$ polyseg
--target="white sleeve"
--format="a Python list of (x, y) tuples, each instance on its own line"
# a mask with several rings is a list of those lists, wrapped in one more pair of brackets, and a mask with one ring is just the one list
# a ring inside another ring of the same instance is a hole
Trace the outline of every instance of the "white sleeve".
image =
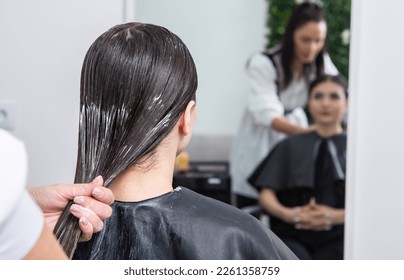
[(325, 53), (324, 56), (324, 73), (326, 74), (333, 75), (337, 75), (339, 73), (337, 68), (336, 67), (333, 63), (328, 53)]
[(33, 247), (37, 240), (38, 240), (44, 226), (44, 218), (42, 212), (26, 190), (23, 190), (19, 198), (16, 202), (15, 206), (11, 211), (6, 219), (0, 225), (0, 260), (16, 260), (21, 259), (28, 254), (28, 253)]
[(0, 129), (0, 190), (2, 195), (0, 195), (0, 224), (8, 216), (8, 212), (14, 207), (15, 203), (22, 191), (22, 190), (26, 188), (27, 164), (27, 156), (24, 143), (5, 130)]
[(271, 126), (272, 120), (276, 117), (284, 116), (284, 107), (277, 94), (277, 87), (276, 83), (277, 75), (276, 70), (269, 58), (261, 53), (256, 53), (251, 57), (247, 67), (247, 72), (249, 76), (252, 90), (247, 100), (247, 109), (251, 114), (256, 124), (267, 126)]
[(33, 246), (42, 230), (44, 222), (44, 218), (42, 213), (37, 205), (29, 195), (26, 189), (27, 161), (27, 157), (24, 144), (8, 132), (0, 129), (0, 259), (19, 259), (25, 256)]

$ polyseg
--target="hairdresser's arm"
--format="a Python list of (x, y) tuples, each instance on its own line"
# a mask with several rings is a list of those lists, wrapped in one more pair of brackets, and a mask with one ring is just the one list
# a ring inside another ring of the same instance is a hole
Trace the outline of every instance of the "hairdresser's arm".
[(49, 228), (44, 224), (42, 231), (39, 237), (34, 246), (24, 258), (26, 260), (68, 260), (67, 256), (58, 242)]
[(273, 65), (265, 55), (259, 53), (253, 55), (250, 59), (247, 66), (247, 72), (252, 90), (247, 100), (247, 108), (255, 124), (260, 126), (271, 127), (275, 130), (290, 135), (306, 132), (315, 129), (313, 128), (304, 128), (296, 124), (291, 123), (284, 115), (285, 108), (278, 96), (276, 80), (277, 74)]
[(251, 89), (250, 93), (247, 99), (247, 110), (250, 114), (254, 123), (259, 126), (270, 127), (271, 123), (273, 119), (284, 114), (284, 107), (279, 98), (277, 92), (276, 76), (277, 77), (276, 71), (272, 63), (265, 55), (259, 53), (253, 55), (249, 60), (246, 70), (247, 72)]
[(31, 195), (39, 205), (44, 214), (47, 225), (52, 231), (68, 201), (73, 200), (74, 202), (70, 209), (71, 213), (79, 219), (79, 224), (82, 231), (81, 241), (86, 241), (91, 239), (93, 233), (101, 231), (103, 227), (103, 220), (111, 216), (112, 212), (111, 205), (114, 199), (113, 193), (108, 189), (103, 187), (103, 180), (99, 175), (93, 182), (86, 184), (61, 184), (39, 187), (34, 187), (28, 188)]
[(315, 125), (312, 125), (308, 127), (304, 127), (304, 128), (290, 122), (285, 118), (283, 117), (277, 117), (273, 119), (272, 124), (272, 128), (280, 132), (284, 133), (288, 135), (294, 135), (306, 132), (313, 131), (316, 129)]

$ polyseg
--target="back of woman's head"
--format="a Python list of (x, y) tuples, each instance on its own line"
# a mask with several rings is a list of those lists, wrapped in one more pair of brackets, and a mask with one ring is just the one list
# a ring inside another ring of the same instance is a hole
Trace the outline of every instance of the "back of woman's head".
[[(87, 52), (82, 68), (79, 135), (78, 153), (75, 182), (89, 182), (98, 175), (103, 175), (106, 186), (121, 173), (144, 157), (152, 154), (158, 145), (173, 129), (189, 102), (194, 99), (197, 86), (197, 76), (194, 62), (185, 44), (174, 34), (165, 28), (149, 24), (135, 23), (127, 23), (115, 26), (97, 38)], [(69, 218), (61, 217), (60, 223), (55, 230), (69, 255), (74, 251), (75, 243), (71, 244), (72, 231), (65, 232), (77, 220), (69, 214)]]
[[(292, 75), (292, 68), (293, 60), (295, 56), (295, 51), (294, 34), (297, 29), (310, 22), (320, 23), (321, 22), (326, 22), (323, 10), (320, 6), (314, 3), (308, 2), (303, 2), (303, 3), (295, 5), (289, 18), (287, 25), (286, 24), (285, 32), (282, 38), (282, 50), (281, 48), (282, 56), (282, 65), (285, 72), (286, 85), (290, 82)], [(323, 55), (326, 47), (325, 44), (323, 48), (319, 53), (315, 61), (317, 68), (323, 68)], [(320, 75), (323, 69), (319, 69), (317, 74)]]
[(103, 176), (107, 185), (121, 172), (141, 157), (151, 152), (172, 129), (189, 102), (194, 99), (197, 85), (197, 79), (195, 65), (187, 48), (177, 36), (166, 29), (155, 25), (135, 23), (128, 23), (114, 27), (99, 37), (93, 44), (88, 51), (83, 64), (81, 83), (81, 105), (79, 137), (79, 154), (76, 178), (76, 182), (85, 182), (91, 180), (99, 174)]

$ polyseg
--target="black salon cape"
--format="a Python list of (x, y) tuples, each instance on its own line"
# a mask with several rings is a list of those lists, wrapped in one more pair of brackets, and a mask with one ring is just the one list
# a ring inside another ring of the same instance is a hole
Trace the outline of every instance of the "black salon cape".
[(310, 132), (287, 138), (277, 144), (267, 156), (259, 165), (248, 179), (249, 183), (259, 190), (266, 187), (276, 190), (285, 190), (295, 188), (315, 188), (315, 163), (319, 146), (322, 141), (332, 141), (336, 150), (336, 158), (343, 174), (339, 174), (338, 169), (333, 163), (331, 174), (332, 179), (336, 181), (345, 181), (346, 153), (346, 133), (335, 135), (327, 139), (321, 138), (316, 132)]
[(108, 260), (131, 259), (146, 260), (160, 259), (164, 260), (177, 259), (188, 259), (192, 260), (203, 259), (296, 259), (295, 255), (289, 250), (283, 242), (259, 221), (250, 215), (234, 207), (213, 199), (201, 195), (186, 188), (178, 187), (173, 191), (158, 197), (139, 202), (113, 202), (113, 215), (104, 222), (104, 229), (99, 233), (95, 234), (89, 242), (79, 243), (73, 259), (101, 259)]
[[(328, 205), (335, 208), (345, 208), (345, 180), (346, 158), (346, 134), (342, 133), (328, 138), (322, 138), (314, 132), (310, 132), (287, 138), (278, 143), (248, 179), (249, 183), (259, 190), (266, 188), (274, 190), (279, 201), (284, 205), (288, 207), (302, 206), (308, 203), (312, 197), (316, 198), (316, 203)], [(321, 239), (325, 244), (331, 240), (339, 240), (341, 245), (343, 238), (343, 225), (336, 225), (329, 231), (314, 232), (295, 229), (293, 225), (285, 223), (271, 215), (271, 228), (281, 239), (288, 238), (296, 238), (305, 243), (319, 244)], [(315, 172), (317, 160), (321, 153), (324, 159), (317, 168), (319, 173)]]

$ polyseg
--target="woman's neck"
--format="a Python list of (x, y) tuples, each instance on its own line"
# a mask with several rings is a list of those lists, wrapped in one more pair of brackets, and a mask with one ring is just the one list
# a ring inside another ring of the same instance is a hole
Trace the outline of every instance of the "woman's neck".
[(173, 190), (172, 183), (175, 157), (175, 153), (170, 156), (166, 154), (165, 157), (159, 157), (158, 153), (152, 157), (150, 166), (146, 164), (138, 165), (134, 165), (119, 176), (111, 183), (109, 187), (114, 194), (116, 200), (121, 201), (140, 201), (156, 197), (169, 192)]
[(341, 125), (339, 124), (326, 125), (320, 124), (315, 125), (317, 126), (316, 130), (317, 134), (324, 138), (326, 138), (330, 137), (334, 135), (341, 134), (343, 131), (343, 129)]

